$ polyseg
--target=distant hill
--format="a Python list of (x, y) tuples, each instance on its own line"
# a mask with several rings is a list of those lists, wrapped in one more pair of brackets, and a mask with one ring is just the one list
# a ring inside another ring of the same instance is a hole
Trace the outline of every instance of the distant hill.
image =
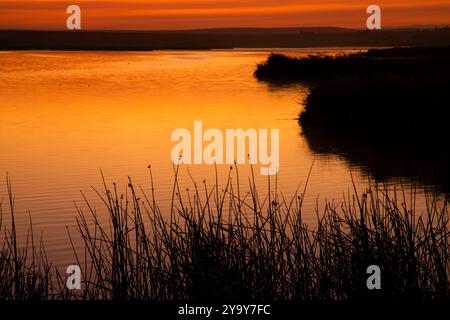
[[(297, 27), (295, 28), (217, 28), (207, 29), (187, 30), (181, 32), (200, 34), (235, 34), (233, 35), (252, 34), (256, 35), (259, 34), (287, 34), (310, 33), (326, 34), (337, 33), (344, 33), (353, 32), (357, 29), (342, 28), (336, 27)], [(170, 32), (180, 32), (178, 31), (167, 31)]]
[(333, 27), (305, 27), (303, 28), (274, 28), (270, 29), (258, 28), (213, 29), (195, 30), (155, 31), (34, 31), (4, 30), (0, 31), (0, 50), (155, 50), (170, 49), (174, 50), (185, 49), (197, 50), (204, 49), (257, 48), (296, 48), (319, 47), (358, 47), (413, 46), (446, 45), (450, 44), (450, 31), (449, 27), (437, 28), (411, 29), (402, 30), (390, 29), (379, 31), (357, 30)]

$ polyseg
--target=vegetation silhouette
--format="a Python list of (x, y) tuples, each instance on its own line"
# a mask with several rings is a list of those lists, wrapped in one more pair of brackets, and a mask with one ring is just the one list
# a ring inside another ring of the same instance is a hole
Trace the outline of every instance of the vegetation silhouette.
[(321, 28), (236, 28), (193, 30), (162, 30), (158, 31), (130, 30), (101, 31), (97, 30), (58, 31), (30, 30), (0, 30), (0, 50), (70, 50), (121, 51), (162, 50), (166, 49), (179, 50), (196, 50), (246, 48), (299, 48), (361, 46), (367, 47), (392, 46), (441, 45), (448, 43), (450, 36), (450, 31), (449, 27), (431, 28), (387, 29), (375, 32), (361, 30), (327, 27)]
[[(313, 214), (303, 212), (302, 206), (307, 184), (290, 198), (286, 198), (269, 185), (267, 194), (259, 195), (252, 175), (249, 179), (249, 193), (242, 192), (237, 169), (232, 168), (226, 185), (195, 184), (193, 190), (182, 190), (178, 182), (178, 167), (176, 167), (171, 206), (166, 213), (160, 210), (150, 170), (151, 191), (149, 195), (135, 188), (131, 180), (123, 194), (114, 183), (110, 189), (104, 179), (104, 190), (97, 193), (103, 202), (103, 210), (93, 207), (85, 196), (85, 205), (78, 207), (77, 227), (79, 235), (68, 233), (78, 265), (82, 266), (82, 291), (70, 291), (65, 288), (65, 275), (60, 275), (48, 262), (42, 245), (31, 244), (33, 249), (29, 251), (19, 245), (12, 226), (1, 226), (3, 238), (0, 253), (0, 300), (50, 299), (77, 300), (181, 300), (222, 301), (237, 300), (356, 301), (369, 299), (386, 300), (448, 301), (450, 292), (448, 272), (450, 264), (448, 219), (448, 201), (429, 194), (426, 213), (419, 215), (414, 205), (415, 193), (412, 189), (411, 198), (405, 195), (405, 190), (388, 190), (384, 185), (372, 184), (362, 193), (351, 192), (340, 203), (326, 202), (324, 212), (316, 211), (316, 225), (308, 225), (303, 217)], [(378, 264), (382, 271), (382, 290), (367, 290), (367, 267)], [(77, 250), (73, 244), (76, 236), (82, 240), (84, 250)], [(11, 206), (7, 211), (14, 218), (15, 211)], [(13, 199), (12, 190), (9, 186), (9, 199)], [(80, 261), (80, 257), (87, 257), (87, 262)]]
[[(361, 53), (335, 56), (312, 56), (305, 58), (292, 58), (277, 54), (271, 55), (265, 63), (259, 65), (254, 75), (259, 79), (272, 82), (291, 81), (304, 83), (311, 88), (304, 107), (298, 119), (303, 132), (313, 150), (331, 154), (338, 153), (350, 159), (366, 159), (358, 162), (375, 169), (375, 176), (381, 178), (389, 172), (376, 167), (376, 158), (371, 161), (366, 157), (368, 153), (377, 158), (384, 157), (385, 163), (403, 155), (403, 162), (420, 162), (419, 166), (410, 166), (410, 171), (398, 170), (408, 175), (430, 183), (436, 183), (447, 188), (450, 184), (450, 178), (448, 169), (449, 157), (445, 150), (449, 148), (450, 134), (448, 126), (450, 99), (448, 92), (450, 85), (450, 47), (425, 47), (376, 49)], [(405, 167), (400, 161), (392, 161), (392, 165), (398, 164), (398, 168)], [(419, 178), (432, 172), (434, 177)]]

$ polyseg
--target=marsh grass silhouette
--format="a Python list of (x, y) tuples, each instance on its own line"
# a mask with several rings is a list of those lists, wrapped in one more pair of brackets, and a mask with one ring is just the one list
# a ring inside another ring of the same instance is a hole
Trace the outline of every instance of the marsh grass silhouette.
[(431, 150), (436, 147), (443, 147), (449, 140), (448, 120), (450, 115), (450, 98), (447, 91), (450, 86), (450, 75), (443, 76), (433, 75), (416, 75), (406, 76), (394, 74), (378, 74), (369, 76), (359, 76), (337, 77), (329, 80), (325, 80), (311, 90), (299, 119), (303, 128), (313, 129), (318, 128), (351, 138), (356, 141), (365, 141), (372, 144), (382, 145), (387, 147), (402, 148), (413, 147)]
[(36, 243), (30, 216), (30, 223), (25, 242), (21, 245), (17, 236), (15, 220), (15, 199), (12, 190), (11, 179), (7, 175), (6, 184), (8, 192), (7, 204), (10, 217), (10, 223), (6, 228), (4, 221), (3, 201), (0, 198), (0, 230), (1, 234), (0, 239), (0, 300), (37, 300), (49, 298), (52, 290), (50, 272), (51, 274), (52, 265), (48, 262), (42, 240), (42, 238)]
[[(448, 164), (450, 160), (447, 152), (450, 133), (448, 126), (450, 99), (448, 92), (450, 85), (450, 46), (442, 47), (423, 47), (380, 49), (374, 49), (367, 52), (333, 57), (329, 56), (312, 56), (304, 58), (292, 58), (276, 54), (271, 55), (265, 63), (258, 65), (255, 75), (258, 79), (272, 82), (289, 81), (302, 82), (311, 88), (304, 107), (299, 116), (299, 122), (312, 150), (320, 153), (339, 154), (353, 162), (367, 166), (381, 181), (391, 176), (392, 170), (384, 170), (375, 160), (385, 157), (378, 162), (387, 162), (391, 159), (391, 167), (396, 164), (401, 168), (397, 171), (418, 181), (424, 181), (428, 184), (436, 184), (448, 190), (450, 183)], [(402, 158), (407, 163), (416, 162), (418, 166), (409, 166), (410, 170), (403, 170), (406, 166), (399, 161), (393, 160)], [(375, 156), (373, 160), (367, 159), (368, 154)]]
[[(83, 290), (75, 294), (64, 289), (62, 276), (58, 276), (56, 286), (48, 281), (48, 264), (38, 267), (20, 254), (21, 260), (32, 264), (25, 265), (12, 263), (17, 257), (11, 247), (11, 227), (2, 226), (7, 242), (2, 251), (0, 299), (59, 299), (180, 300), (224, 301), (235, 299), (317, 301), (378, 299), (395, 300), (409, 299), (449, 301), (449, 263), (448, 200), (429, 195), (426, 212), (419, 214), (414, 206), (415, 192), (407, 199), (404, 190), (388, 190), (384, 185), (370, 184), (362, 194), (350, 193), (339, 203), (326, 202), (324, 212), (315, 212), (317, 219), (316, 226), (306, 224), (304, 218), (302, 207), (307, 185), (290, 198), (286, 198), (269, 183), (267, 194), (260, 195), (252, 175), (249, 179), (249, 192), (245, 193), (240, 185), (238, 168), (231, 168), (227, 182), (223, 185), (194, 184), (193, 190), (182, 189), (178, 181), (179, 167), (175, 167), (172, 204), (168, 212), (162, 212), (159, 206), (150, 169), (151, 193), (136, 189), (131, 180), (122, 194), (114, 183), (110, 189), (104, 178), (104, 190), (97, 193), (103, 202), (103, 211), (93, 207), (86, 198), (84, 208), (78, 207), (77, 228), (84, 245), (84, 252), (78, 251), (72, 246), (77, 259), (85, 255), (90, 263), (82, 264)], [(382, 269), (382, 290), (369, 291), (366, 286), (366, 268), (374, 263)], [(13, 275), (23, 270), (32, 270), (32, 278)], [(24, 288), (19, 291), (27, 294), (14, 294), (14, 288)], [(70, 243), (78, 236), (70, 233)], [(100, 222), (106, 213), (107, 222)], [(15, 239), (12, 246), (19, 246)]]
[(450, 137), (448, 122), (450, 115), (450, 99), (448, 92), (450, 81), (444, 77), (412, 76), (406, 78), (396, 75), (378, 75), (370, 77), (346, 77), (323, 82), (313, 90), (307, 98), (305, 107), (299, 116), (302, 132), (313, 152), (325, 154), (337, 154), (347, 159), (352, 163), (368, 168), (373, 177), (381, 181), (387, 178), (404, 177), (428, 186), (436, 187), (442, 192), (449, 194), (450, 186), (449, 155), (446, 151)]
[(450, 46), (442, 46), (438, 47), (422, 47), (379, 49), (371, 49), (366, 52), (355, 53), (351, 54), (339, 54), (335, 56), (323, 55), (311, 55), (301, 58), (289, 57), (282, 54), (272, 53), (265, 62), (258, 64), (254, 74), (259, 80), (274, 81), (279, 80), (300, 81), (298, 82), (328, 80), (336, 76), (341, 78), (347, 76), (366, 76), (390, 74), (396, 74), (405, 76), (421, 74), (432, 74), (445, 75), (450, 69)]

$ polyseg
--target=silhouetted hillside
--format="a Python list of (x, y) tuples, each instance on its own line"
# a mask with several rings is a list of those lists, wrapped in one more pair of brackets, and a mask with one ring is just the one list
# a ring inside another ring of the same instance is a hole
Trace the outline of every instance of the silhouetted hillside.
[(237, 48), (292, 48), (315, 47), (353, 46), (394, 46), (441, 45), (450, 43), (450, 32), (448, 28), (416, 30), (407, 30), (363, 31), (335, 28), (305, 28), (257, 29), (220, 29), (173, 31), (35, 31), (0, 31), (0, 50), (146, 50), (169, 49), (214, 49)]

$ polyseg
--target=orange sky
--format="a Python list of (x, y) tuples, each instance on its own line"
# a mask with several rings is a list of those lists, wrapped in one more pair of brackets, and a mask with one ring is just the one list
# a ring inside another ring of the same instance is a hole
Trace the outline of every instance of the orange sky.
[(364, 28), (367, 16), (365, 12), (368, 5), (377, 3), (382, 9), (382, 25), (387, 26), (435, 25), (450, 24), (450, 0), (375, 0), (367, 1), (345, 0), (327, 0), (323, 1), (305, 0), (133, 0), (129, 1), (117, 0), (75, 0), (71, 1), (57, 0), (0, 0), (0, 29), (65, 29), (66, 9), (69, 4), (78, 4), (82, 11), (82, 29), (187, 29), (221, 27), (283, 27), (306, 26), (334, 26)]

